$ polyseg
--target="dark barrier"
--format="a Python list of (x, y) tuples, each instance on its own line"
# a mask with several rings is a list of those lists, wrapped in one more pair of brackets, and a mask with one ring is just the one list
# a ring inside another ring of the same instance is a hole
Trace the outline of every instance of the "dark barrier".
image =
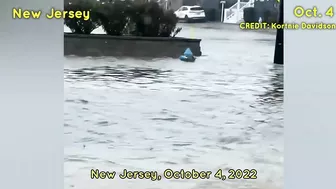
[[(284, 31), (283, 29), (279, 29), (277, 30), (276, 41), (275, 48), (274, 59), (274, 63), (277, 64), (284, 64), (284, 41), (283, 36), (284, 38)], [(283, 3), (284, 0), (281, 0), (280, 2), (279, 13), (278, 24), (283, 24), (284, 22), (284, 17), (283, 13), (284, 9), (283, 5), (284, 1)]]
[(169, 57), (178, 58), (187, 48), (191, 49), (195, 56), (201, 56), (201, 50), (200, 45), (201, 39), (193, 39), (173, 37), (148, 37), (126, 36), (111, 36), (103, 34), (89, 34), (91, 35), (64, 33), (64, 55), (89, 56), (114, 56), (118, 57), (122, 56), (131, 57)]

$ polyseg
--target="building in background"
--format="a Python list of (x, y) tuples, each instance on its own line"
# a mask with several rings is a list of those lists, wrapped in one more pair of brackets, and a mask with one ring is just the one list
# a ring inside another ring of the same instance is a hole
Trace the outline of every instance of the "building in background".
[[(175, 11), (181, 7), (182, 6), (191, 6), (198, 5), (204, 8), (206, 15), (208, 21), (220, 21), (221, 14), (221, 10), (222, 6), (220, 2), (222, 0), (134, 0), (132, 1), (139, 2), (154, 1), (159, 3), (163, 8), (167, 9), (171, 9)], [(273, 4), (269, 2), (273, 2), (277, 0), (255, 0), (256, 2), (260, 1), (258, 7), (258, 12), (263, 12), (264, 7), (268, 7), (273, 5)], [(224, 8), (229, 8), (233, 5), (237, 3), (237, 0), (225, 0), (226, 2), (224, 6), (226, 7)], [(83, 1), (81, 0), (64, 0), (64, 3)], [(103, 2), (106, 3), (114, 0), (99, 0), (99, 2)], [(248, 0), (241, 0), (241, 2), (250, 1)], [(263, 5), (262, 2), (267, 2)], [(90, 0), (93, 1), (98, 1), (96, 0)]]

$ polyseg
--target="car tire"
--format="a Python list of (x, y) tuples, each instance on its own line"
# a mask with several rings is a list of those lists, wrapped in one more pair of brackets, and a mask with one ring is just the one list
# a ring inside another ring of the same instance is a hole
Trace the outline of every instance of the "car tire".
[(185, 15), (184, 19), (188, 24), (190, 21), (190, 20), (188, 16), (189, 15)]

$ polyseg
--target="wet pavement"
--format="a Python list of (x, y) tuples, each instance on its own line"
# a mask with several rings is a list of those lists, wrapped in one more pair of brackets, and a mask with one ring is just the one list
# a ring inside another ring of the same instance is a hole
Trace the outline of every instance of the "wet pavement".
[[(65, 188), (92, 189), (128, 188), (133, 189), (164, 189), (168, 188), (191, 189), (228, 189), (232, 188), (265, 189), (279, 189), (283, 187), (283, 152), (284, 140), (283, 117), (283, 67), (272, 63), (274, 51), (275, 35), (271, 32), (240, 31), (238, 26), (215, 23), (205, 23), (203, 24), (180, 24), (183, 28), (179, 36), (201, 38), (202, 54), (194, 63), (187, 63), (174, 59), (137, 60), (130, 58), (119, 59), (111, 58), (87, 58), (67, 57), (64, 67), (64, 79), (65, 103), (64, 107), (65, 161)], [(160, 181), (111, 179), (99, 180), (90, 180), (90, 169), (120, 172), (124, 169), (157, 171), (161, 176), (167, 168), (175, 170), (183, 169), (187, 170), (212, 171), (213, 175), (210, 179), (187, 180), (169, 180), (164, 178)], [(220, 168), (228, 176), (228, 169), (257, 169), (257, 179), (230, 179), (222, 180), (214, 178), (215, 173)]]

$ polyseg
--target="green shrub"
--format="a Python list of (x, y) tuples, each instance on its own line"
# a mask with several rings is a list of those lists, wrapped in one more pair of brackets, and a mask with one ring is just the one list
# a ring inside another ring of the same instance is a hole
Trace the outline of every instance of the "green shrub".
[(159, 36), (159, 35), (161, 20), (164, 16), (164, 12), (158, 3), (152, 2), (148, 2), (150, 3), (145, 3), (134, 5), (134, 8), (130, 16), (131, 20), (135, 23), (136, 31), (136, 35), (141, 36), (152, 37)]
[(167, 37), (171, 36), (172, 32), (174, 31), (176, 27), (176, 23), (178, 22), (178, 19), (172, 10), (169, 10), (164, 12), (164, 16), (161, 19), (160, 27), (159, 32), (159, 36), (162, 37)]
[(248, 23), (256, 22), (256, 16), (255, 9), (252, 7), (248, 7), (244, 9), (243, 13), (243, 17), (245, 22)]
[(99, 16), (95, 10), (96, 6), (95, 4), (88, 1), (81, 1), (75, 4), (67, 4), (64, 6), (64, 10), (67, 11), (90, 11), (90, 19), (88, 20), (84, 20), (84, 18), (79, 19), (77, 18), (69, 18), (69, 14), (64, 20), (64, 24), (68, 27), (69, 27), (72, 32), (76, 34), (90, 34), (92, 31), (100, 26), (100, 20)]
[(153, 37), (169, 37), (175, 29), (178, 19), (172, 10), (166, 11), (156, 2), (146, 2), (126, 0), (111, 0), (110, 3), (100, 4), (78, 2), (78, 3), (65, 6), (65, 10), (81, 10), (79, 11), (87, 10), (91, 10), (91, 18), (88, 22), (81, 19), (74, 19), (66, 18), (65, 23), (74, 33), (89, 34), (95, 29), (101, 25), (108, 35), (113, 35), (117, 36), (124, 35), (129, 35)]
[(178, 19), (172, 10), (165, 11), (164, 9), (160, 7), (158, 3), (154, 2), (144, 3), (135, 5), (133, 10), (130, 15), (132, 21), (135, 25), (136, 29), (136, 35), (138, 36), (157, 37), (155, 36), (162, 37), (167, 37), (171, 36), (172, 32), (173, 32), (178, 21)]
[(123, 32), (127, 23), (128, 23), (129, 19), (128, 19), (127, 15), (130, 10), (132, 5), (130, 1), (126, 1), (116, 0), (112, 2), (103, 5), (99, 8), (101, 24), (106, 34), (110, 35), (119, 36), (124, 34)]

